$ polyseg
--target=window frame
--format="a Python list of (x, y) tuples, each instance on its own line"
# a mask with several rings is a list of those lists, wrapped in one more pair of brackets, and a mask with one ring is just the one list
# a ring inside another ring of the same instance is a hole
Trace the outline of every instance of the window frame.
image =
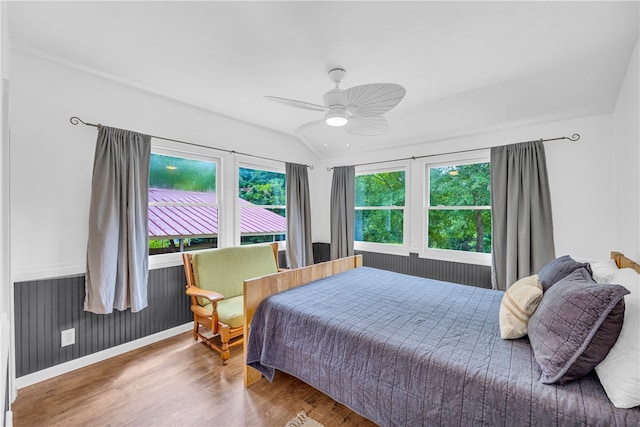
[[(355, 211), (369, 209), (382, 210), (403, 210), (403, 244), (368, 242), (355, 240), (355, 227), (354, 230), (354, 250), (360, 251), (381, 253), (397, 255), (409, 256), (409, 246), (410, 244), (409, 233), (411, 209), (409, 197), (410, 189), (411, 170), (409, 161), (396, 161), (394, 162), (386, 162), (382, 164), (355, 166), (355, 176), (364, 175), (370, 175), (378, 173), (403, 171), (405, 178), (405, 186), (404, 190), (405, 194), (405, 201), (404, 206), (394, 206), (386, 207), (382, 206), (362, 207), (355, 206), (355, 178), (354, 181), (354, 201)], [(355, 212), (354, 213), (354, 226), (355, 224)]]
[[(430, 259), (463, 263), (490, 266), (492, 258), (492, 253), (482, 253), (461, 251), (452, 249), (437, 249), (428, 247), (428, 216), (430, 209), (430, 168), (455, 165), (460, 165), (478, 163), (490, 163), (490, 150), (478, 150), (470, 152), (444, 155), (431, 157), (423, 161), (421, 165), (421, 169), (423, 185), (422, 190), (421, 239), (419, 257)], [(471, 208), (487, 208), (491, 210), (492, 206), (475, 206)], [(467, 209), (471, 207), (463, 207)]]
[[(223, 213), (222, 180), (222, 166), (223, 160), (221, 157), (212, 155), (205, 150), (197, 147), (193, 147), (194, 149), (185, 150), (183, 147), (177, 148), (171, 144), (157, 144), (152, 138), (151, 154), (156, 154), (165, 156), (178, 157), (193, 160), (198, 160), (216, 163), (216, 199), (215, 206), (218, 211), (218, 247), (221, 247), (221, 238), (224, 233), (224, 229), (221, 225)], [(149, 265), (149, 269), (156, 269), (180, 265), (182, 265), (182, 252), (148, 255)]]
[[(285, 205), (258, 205), (262, 207), (271, 208), (284, 209), (286, 215), (286, 203), (287, 199), (286, 182), (286, 168), (285, 163), (267, 160), (251, 158), (244, 156), (239, 156), (236, 162), (235, 169), (235, 179), (234, 192), (235, 196), (234, 203), (235, 212), (234, 235), (234, 242), (235, 246), (240, 246), (241, 242), (240, 215), (241, 209), (239, 201), (240, 200), (239, 177), (239, 169), (241, 168), (261, 170), (269, 172), (280, 173), (285, 175)], [(287, 239), (287, 234), (285, 229), (285, 240), (277, 241), (278, 245), (278, 250), (282, 251), (286, 250)]]

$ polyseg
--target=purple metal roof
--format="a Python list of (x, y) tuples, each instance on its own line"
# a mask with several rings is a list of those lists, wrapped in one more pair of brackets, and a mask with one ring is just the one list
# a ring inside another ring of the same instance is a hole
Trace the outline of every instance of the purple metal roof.
[[(207, 193), (154, 188), (149, 188), (149, 237), (154, 238), (176, 238), (185, 236), (194, 237), (210, 237), (218, 235), (218, 215), (217, 208), (209, 206), (177, 206), (155, 205), (151, 203), (177, 203), (208, 204), (215, 203), (216, 194), (212, 192)], [(281, 234), (286, 232), (286, 218), (264, 208), (239, 198), (240, 214), (240, 229), (242, 235), (263, 234)]]

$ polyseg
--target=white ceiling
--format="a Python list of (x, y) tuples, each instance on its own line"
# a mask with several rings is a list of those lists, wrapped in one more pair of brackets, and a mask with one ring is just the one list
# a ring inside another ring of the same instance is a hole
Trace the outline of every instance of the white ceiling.
[(612, 112), (639, 30), (639, 2), (430, 2), (237, 2), (9, 2), (10, 42), (18, 48), (45, 55), (222, 114), (292, 135), (300, 124), (322, 118), (322, 113), (289, 107), (266, 100), (264, 94), (322, 104), (322, 95), (333, 87), (326, 73), (335, 66), (348, 70), (342, 88), (368, 83), (394, 82), (405, 86), (408, 94), (398, 106), (385, 115), (392, 130), (383, 136), (350, 136), (341, 129), (327, 128), (298, 136), (320, 157), (332, 157), (348, 151), (361, 151), (426, 142), (501, 128)]

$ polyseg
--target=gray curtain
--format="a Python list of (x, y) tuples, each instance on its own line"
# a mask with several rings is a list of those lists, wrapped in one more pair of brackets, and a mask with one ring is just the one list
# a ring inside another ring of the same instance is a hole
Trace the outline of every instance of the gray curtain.
[(84, 310), (99, 314), (111, 313), (114, 308), (121, 311), (130, 308), (133, 313), (144, 309), (147, 305), (148, 257), (148, 191), (150, 146), (150, 137), (126, 130), (104, 127), (100, 127), (95, 152), (89, 220), (89, 237), (87, 251), (87, 270), (85, 278), (85, 293)]
[(287, 227), (287, 247), (286, 251), (287, 261), (289, 268), (298, 268), (313, 264), (313, 251), (311, 233), (311, 221), (310, 198), (308, 175), (307, 166), (298, 164), (286, 163), (286, 183), (287, 201), (286, 205)]
[(491, 148), (491, 184), (492, 218), (492, 282), (495, 289), (505, 290), (519, 278), (535, 274), (548, 262), (555, 258), (552, 213), (544, 145), (541, 141), (535, 141)]
[(344, 166), (342, 167), (334, 167), (331, 191), (330, 208), (331, 240), (330, 251), (331, 249), (331, 260), (353, 255), (354, 251), (355, 189), (355, 166)]

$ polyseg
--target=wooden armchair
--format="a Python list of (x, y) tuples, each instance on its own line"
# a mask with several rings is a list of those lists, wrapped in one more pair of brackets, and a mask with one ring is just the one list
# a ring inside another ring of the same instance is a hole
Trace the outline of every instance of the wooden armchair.
[[(221, 354), (223, 365), (227, 365), (230, 354), (229, 348), (243, 343), (243, 284), (244, 280), (278, 272), (278, 243), (273, 243), (266, 245), (255, 245), (205, 250), (182, 254), (186, 278), (186, 294), (191, 297), (192, 303), (191, 307), (194, 317), (193, 335), (195, 340), (200, 339), (216, 351)], [(212, 333), (204, 335), (200, 330), (201, 325)], [(219, 346), (214, 340), (217, 336), (220, 341)]]

